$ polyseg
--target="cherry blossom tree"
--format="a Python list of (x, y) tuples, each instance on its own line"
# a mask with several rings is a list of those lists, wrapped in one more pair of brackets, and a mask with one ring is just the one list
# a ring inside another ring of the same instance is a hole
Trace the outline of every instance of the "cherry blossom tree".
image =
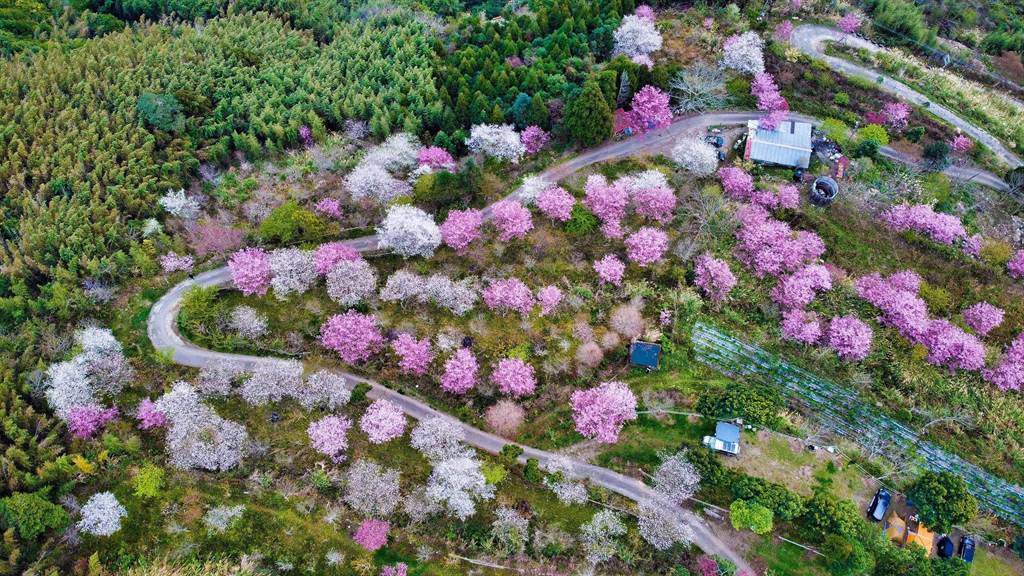
[(94, 406), (75, 406), (69, 411), (67, 420), (69, 430), (74, 438), (85, 439), (92, 438), (101, 428), (118, 417), (119, 413), (117, 406), (105, 409)]
[(738, 260), (753, 271), (757, 277), (762, 278), (768, 275), (776, 275), (796, 270), (804, 264), (817, 260), (825, 251), (824, 242), (814, 232), (803, 231), (795, 232), (784, 222), (772, 218), (763, 207), (755, 205), (745, 205), (735, 212), (740, 225), (736, 233), (737, 243), (735, 254)]
[(579, 345), (575, 354), (575, 358), (577, 365), (581, 372), (587, 370), (595, 368), (601, 363), (604, 353), (599, 344), (593, 341), (588, 341)]
[(432, 462), (436, 462), (458, 457), (472, 457), (472, 452), (465, 444), (465, 430), (462, 424), (449, 417), (435, 416), (421, 421), (411, 432), (410, 445), (421, 453)]
[(474, 209), (454, 210), (449, 212), (445, 221), (440, 227), (440, 231), (443, 242), (448, 246), (460, 253), (464, 253), (470, 244), (481, 237), (482, 215), (481, 211)]
[(168, 213), (182, 220), (190, 221), (194, 220), (198, 217), (200, 210), (200, 204), (196, 198), (186, 195), (184, 188), (174, 191), (169, 191), (159, 198), (158, 203)]
[(674, 504), (681, 504), (695, 495), (699, 487), (701, 479), (699, 472), (689, 460), (687, 451), (683, 450), (664, 457), (653, 475), (652, 480), (655, 490), (658, 494)]
[(332, 415), (320, 419), (311, 423), (306, 430), (312, 447), (319, 452), (329, 457), (333, 462), (338, 463), (344, 461), (348, 445), (347, 434), (352, 425), (352, 421), (343, 416), (336, 416)]
[(527, 152), (521, 138), (512, 125), (478, 124), (471, 127), (470, 135), (465, 144), (473, 153), (481, 153), (507, 162), (518, 163)]
[(1004, 353), (998, 364), (993, 369), (987, 369), (982, 372), (984, 379), (1003, 391), (1014, 391), (1021, 390), (1024, 385), (1024, 332), (1016, 337)]
[(369, 150), (361, 163), (379, 165), (391, 172), (403, 172), (411, 170), (417, 166), (419, 154), (421, 147), (415, 136), (406, 132), (400, 132), (392, 135), (379, 145)]
[(710, 254), (705, 254), (697, 259), (695, 270), (695, 283), (712, 302), (724, 302), (737, 283), (737, 280), (726, 261), (715, 258)]
[(665, 127), (672, 123), (672, 114), (669, 102), (669, 95), (653, 86), (648, 85), (635, 92), (631, 104), (631, 115), (633, 116), (635, 125), (645, 132)]
[(599, 278), (601, 284), (607, 283), (620, 287), (625, 270), (625, 264), (616, 256), (612, 254), (608, 254), (601, 259), (593, 263), (593, 267)]
[(290, 395), (301, 385), (304, 368), (301, 362), (294, 360), (274, 360), (261, 363), (254, 368), (249, 376), (241, 386), (240, 393), (245, 402), (253, 406), (261, 406), (271, 402), (277, 402)]
[(553, 285), (549, 285), (540, 289), (537, 293), (537, 300), (541, 307), (540, 316), (546, 316), (552, 313), (562, 301), (564, 296), (562, 290)]
[(166, 416), (158, 409), (156, 405), (151, 399), (147, 397), (140, 402), (136, 410), (136, 418), (139, 422), (139, 428), (143, 430), (149, 430), (163, 427), (167, 422)]
[(882, 213), (880, 217), (885, 224), (894, 230), (902, 232), (911, 231), (922, 233), (936, 242), (948, 245), (967, 239), (967, 232), (959, 218), (953, 215), (935, 212), (931, 206), (923, 204), (912, 205), (908, 204), (900, 204), (891, 207)]
[(751, 196), (754, 191), (754, 184), (752, 176), (740, 168), (729, 166), (718, 169), (718, 175), (721, 181), (725, 194), (731, 199), (744, 202), (749, 201)]
[(343, 242), (331, 242), (320, 245), (316, 250), (314, 254), (314, 268), (317, 274), (322, 275), (326, 275), (339, 262), (357, 260), (361, 258), (360, 254), (355, 250)]
[(685, 544), (691, 542), (695, 536), (691, 527), (684, 522), (682, 515), (678, 509), (659, 502), (642, 502), (639, 506), (637, 512), (637, 527), (642, 538), (655, 549), (662, 551), (667, 550), (678, 544)]
[(979, 302), (965, 309), (962, 314), (964, 320), (967, 324), (978, 336), (983, 337), (987, 335), (991, 330), (1002, 324), (1005, 316), (1004, 310), (987, 302)]
[(607, 381), (593, 388), (575, 391), (570, 399), (576, 430), (585, 437), (594, 439), (601, 443), (615, 443), (625, 422), (637, 419), (636, 398), (625, 383), (617, 381)]
[(387, 521), (372, 519), (367, 519), (360, 524), (352, 537), (353, 541), (361, 546), (369, 552), (373, 552), (381, 548), (387, 544), (388, 536), (390, 525)]
[(793, 25), (791, 20), (783, 20), (775, 29), (773, 33), (773, 39), (778, 42), (785, 43), (789, 42), (793, 32)]
[(659, 229), (651, 227), (642, 227), (636, 232), (627, 237), (625, 243), (629, 260), (636, 263), (642, 267), (647, 267), (661, 260), (664, 256), (668, 249), (668, 237), (666, 233)]
[(757, 108), (766, 114), (759, 119), (759, 128), (769, 131), (777, 130), (780, 122), (784, 120), (789, 110), (788, 102), (782, 96), (771, 74), (766, 72), (756, 73), (751, 86), (751, 94), (757, 98)]
[(927, 361), (934, 365), (947, 368), (951, 371), (962, 370), (979, 370), (985, 366), (985, 351), (983, 343), (975, 336), (948, 321), (939, 319), (931, 321), (922, 337), (922, 342), (929, 350)]
[(76, 526), (79, 531), (95, 536), (110, 536), (119, 531), (121, 527), (121, 519), (127, 516), (127, 511), (124, 506), (120, 504), (115, 495), (110, 492), (100, 492), (92, 495), (81, 509), (81, 517)]
[(571, 216), (572, 209), (575, 203), (574, 197), (561, 187), (553, 187), (542, 191), (538, 196), (536, 202), (537, 208), (547, 217), (557, 221), (564, 222), (568, 221)]
[(401, 197), (409, 196), (412, 192), (412, 187), (407, 181), (395, 177), (382, 165), (364, 162), (357, 165), (344, 179), (344, 185), (354, 200), (370, 199), (381, 204), (387, 204)]
[(343, 499), (352, 509), (366, 517), (379, 518), (387, 518), (394, 512), (401, 500), (400, 487), (400, 474), (398, 470), (384, 467), (372, 461), (361, 459), (353, 462), (346, 474)]
[(245, 296), (264, 295), (270, 285), (272, 274), (270, 256), (260, 248), (247, 248), (234, 253), (228, 261), (228, 266), (234, 284)]
[(627, 339), (631, 340), (637, 338), (643, 333), (646, 324), (643, 318), (640, 308), (632, 303), (627, 303), (618, 306), (613, 309), (609, 317), (609, 325), (614, 331)]
[(376, 292), (378, 279), (375, 269), (365, 260), (361, 258), (354, 260), (342, 260), (336, 263), (331, 271), (327, 273), (326, 284), (328, 296), (342, 306), (353, 306), (365, 300)]
[(884, 118), (886, 126), (892, 130), (897, 131), (902, 131), (907, 127), (908, 121), (912, 110), (910, 106), (903, 102), (895, 101), (886, 103), (882, 108), (881, 113)]
[(452, 394), (464, 394), (475, 386), (477, 382), (479, 367), (476, 358), (468, 348), (460, 348), (445, 362), (444, 371), (440, 380), (442, 389)]
[(409, 333), (401, 333), (391, 344), (392, 348), (399, 357), (399, 368), (403, 373), (420, 376), (426, 373), (433, 358), (432, 346), (429, 338), (418, 340)]
[(858, 31), (862, 24), (862, 19), (859, 14), (852, 12), (848, 12), (841, 18), (837, 22), (839, 28), (844, 32), (848, 34), (853, 34)]
[(585, 186), (585, 194), (584, 203), (602, 222), (602, 231), (608, 238), (622, 238), (621, 221), (625, 216), (628, 202), (628, 192), (618, 185), (610, 185), (603, 176), (595, 174), (588, 177)]
[(677, 202), (676, 194), (670, 188), (661, 186), (639, 188), (631, 192), (631, 198), (636, 214), (649, 218), (661, 224), (666, 224), (670, 221)]
[(193, 257), (188, 255), (179, 255), (174, 252), (170, 252), (159, 257), (160, 266), (165, 274), (171, 274), (178, 271), (183, 271), (188, 272), (192, 270), (195, 262)]
[(610, 510), (600, 510), (594, 514), (591, 520), (581, 526), (579, 539), (584, 549), (586, 560), (593, 565), (609, 560), (617, 554), (618, 546), (616, 539), (626, 533), (626, 528), (617, 514)]
[(539, 126), (531, 125), (526, 128), (520, 135), (522, 143), (527, 154), (535, 154), (545, 147), (550, 140), (549, 134)]
[(196, 255), (201, 257), (211, 254), (222, 255), (236, 250), (241, 247), (244, 237), (244, 232), (237, 228), (208, 222), (201, 224), (191, 224), (186, 227), (185, 237), (188, 244)]
[(491, 530), (499, 548), (509, 555), (521, 554), (525, 550), (525, 546), (529, 536), (529, 521), (516, 510), (505, 506), (501, 506), (495, 510), (495, 519), (491, 525)]
[(678, 167), (700, 177), (708, 177), (715, 173), (718, 166), (718, 158), (716, 149), (710, 144), (697, 136), (691, 135), (682, 138), (676, 142), (671, 151), (671, 158)]
[(397, 405), (385, 399), (378, 399), (372, 403), (361, 418), (359, 424), (362, 431), (367, 434), (371, 444), (381, 444), (400, 437), (404, 434), (406, 423), (405, 415)]
[(529, 231), (533, 229), (532, 217), (530, 211), (520, 203), (512, 200), (502, 200), (492, 206), (492, 221), (499, 233), (499, 239), (504, 242), (510, 241), (514, 239), (522, 239), (526, 237)]
[(494, 499), (495, 488), (487, 482), (480, 469), (480, 461), (473, 457), (461, 456), (436, 462), (427, 483), (426, 492), (427, 498), (440, 505), (450, 514), (463, 521), (475, 513), (477, 501)]
[(332, 316), (321, 328), (320, 339), (321, 345), (328, 349), (336, 352), (346, 362), (351, 364), (367, 360), (380, 349), (384, 341), (375, 316), (360, 313), (352, 309), (342, 314)]
[(517, 358), (505, 358), (500, 360), (490, 376), (491, 382), (498, 387), (501, 392), (518, 398), (532, 394), (536, 388), (536, 379), (533, 366)]
[(962, 134), (958, 134), (950, 141), (950, 146), (954, 153), (959, 154), (965, 154), (971, 151), (974, 146), (974, 142), (968, 137)]
[(782, 277), (771, 293), (773, 300), (785, 309), (804, 308), (812, 302), (817, 292), (830, 290), (832, 286), (831, 277), (827, 268), (820, 264), (808, 264), (789, 275)]
[(266, 316), (261, 314), (252, 307), (245, 305), (238, 305), (232, 309), (229, 320), (229, 325), (232, 331), (242, 338), (248, 340), (254, 340), (266, 335), (268, 327), (268, 321)]
[(749, 74), (757, 74), (764, 71), (763, 42), (755, 32), (744, 32), (746, 33), (731, 36), (726, 39), (723, 45), (723, 56), (722, 65), (726, 68)]
[(351, 398), (352, 388), (343, 375), (327, 370), (320, 370), (307, 376), (303, 382), (295, 387), (289, 394), (307, 410), (317, 407), (322, 407), (329, 410), (333, 410), (348, 404)]
[(295, 248), (281, 248), (271, 252), (269, 257), (272, 276), (271, 283), (275, 297), (280, 300), (284, 300), (293, 293), (301, 295), (311, 287), (317, 276), (314, 264), (314, 255), (312, 251)]
[(507, 438), (514, 438), (518, 430), (522, 425), (525, 419), (525, 411), (521, 406), (513, 401), (503, 398), (487, 409), (484, 415), (484, 420), (491, 431), (500, 436)]
[(514, 311), (524, 316), (529, 315), (535, 305), (535, 301), (532, 293), (528, 286), (517, 278), (509, 278), (505, 279), (492, 280), (482, 293), (483, 300), (489, 309), (499, 312)]
[(806, 311), (800, 308), (794, 308), (785, 311), (783, 314), (782, 327), (782, 335), (784, 339), (792, 340), (806, 344), (814, 344), (818, 342), (822, 336), (822, 328), (820, 319), (816, 313)]
[(180, 469), (200, 469), (214, 471), (224, 471), (236, 467), (250, 450), (251, 443), (244, 427), (219, 417), (212, 409), (200, 402), (200, 398), (192, 386), (183, 382), (176, 382), (170, 391), (156, 401), (156, 408), (166, 416), (169, 425), (166, 437), (167, 450), (172, 465)]
[(397, 254), (405, 258), (414, 256), (431, 257), (442, 240), (441, 233), (432, 216), (418, 208), (406, 205), (396, 205), (390, 207), (383, 221), (376, 229), (378, 236), (378, 244), (380, 248), (393, 250)]
[(1024, 249), (1016, 251), (1012, 258), (1007, 262), (1007, 273), (1013, 278), (1019, 279), (1024, 278)]
[(827, 345), (838, 354), (840, 358), (846, 361), (859, 361), (867, 357), (871, 347), (873, 336), (873, 332), (868, 325), (855, 316), (850, 315), (834, 317), (829, 323), (826, 335)]
[(434, 146), (424, 148), (419, 151), (417, 159), (420, 166), (426, 166), (433, 170), (452, 170), (455, 166), (455, 161), (451, 154), (446, 150), (439, 147)]
[(618, 28), (614, 31), (613, 36), (615, 42), (614, 46), (613, 55), (623, 54), (631, 59), (639, 57), (648, 57), (652, 53), (661, 49), (663, 40), (654, 23), (650, 18), (636, 14), (624, 16)]
[(390, 276), (380, 292), (381, 300), (390, 302), (395, 301), (407, 302), (411, 300), (423, 303), (432, 303), (458, 315), (462, 315), (473, 309), (479, 297), (474, 278), (467, 278), (457, 282), (441, 274), (435, 274), (425, 278), (408, 270), (399, 270)]
[(323, 198), (314, 203), (314, 211), (318, 214), (339, 220), (343, 218), (340, 201), (334, 198)]

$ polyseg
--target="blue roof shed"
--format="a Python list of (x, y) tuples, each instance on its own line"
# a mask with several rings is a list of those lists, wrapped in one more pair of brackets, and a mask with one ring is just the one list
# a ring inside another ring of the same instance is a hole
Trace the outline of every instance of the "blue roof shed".
[(729, 454), (738, 455), (740, 451), (740, 427), (732, 423), (719, 421), (716, 425), (715, 436), (707, 436), (703, 438), (703, 443), (711, 449)]
[(661, 346), (657, 344), (646, 342), (638, 341), (632, 343), (630, 347), (630, 364), (650, 370), (655, 370), (659, 368), (660, 364), (660, 356)]

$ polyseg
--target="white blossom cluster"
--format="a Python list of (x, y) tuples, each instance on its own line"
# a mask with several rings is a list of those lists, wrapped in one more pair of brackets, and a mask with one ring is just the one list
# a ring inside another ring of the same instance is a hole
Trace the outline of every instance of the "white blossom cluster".
[(345, 185), (353, 198), (357, 200), (366, 198), (385, 204), (411, 193), (411, 185), (402, 177), (409, 171), (416, 167), (420, 146), (413, 136), (406, 133), (399, 133), (388, 138), (385, 142), (370, 150), (345, 179)]
[(648, 56), (662, 47), (663, 40), (654, 23), (649, 19), (635, 15), (628, 15), (623, 17), (622, 21), (613, 34), (615, 44), (613, 54), (623, 54), (631, 59)]
[(476, 501), (494, 499), (495, 487), (488, 483), (482, 473), (480, 461), (474, 457), (463, 456), (434, 462), (432, 472), (427, 482), (426, 491), (427, 498), (444, 507), (447, 512), (463, 521), (475, 513)]
[(421, 421), (412, 431), (410, 443), (412, 447), (419, 451), (429, 460), (433, 461), (444, 460), (459, 457), (472, 457), (474, 453), (464, 444), (465, 438), (465, 430), (461, 424), (449, 418), (438, 416)]
[(553, 187), (553, 184), (542, 176), (532, 175), (525, 178), (519, 187), (516, 192), (516, 197), (523, 205), (529, 205), (533, 203), (541, 192)]
[(387, 280), (379, 295), (381, 300), (391, 302), (397, 301), (404, 302), (412, 300), (422, 303), (430, 303), (450, 311), (457, 315), (462, 315), (473, 309), (479, 299), (479, 293), (472, 278), (467, 278), (457, 282), (442, 274), (434, 274), (430, 276), (422, 276), (405, 269), (394, 272)]
[(281, 301), (293, 293), (302, 294), (310, 288), (317, 278), (314, 262), (314, 255), (313, 251), (294, 248), (282, 248), (270, 252), (270, 264), (272, 275), (271, 284), (275, 297)]
[(519, 554), (523, 552), (528, 539), (529, 521), (516, 510), (506, 506), (500, 506), (495, 511), (495, 519), (491, 524), (492, 533), (499, 546), (509, 555)]
[(262, 337), (267, 333), (268, 325), (268, 321), (266, 317), (250, 306), (244, 305), (238, 305), (232, 309), (229, 320), (229, 326), (237, 335), (247, 340), (253, 340)]
[(544, 468), (551, 474), (544, 479), (544, 485), (554, 493), (561, 503), (568, 505), (576, 504), (577, 505), (584, 504), (588, 498), (586, 486), (579, 480), (575, 470), (575, 464), (570, 458), (558, 456), (548, 461)]
[(127, 510), (120, 503), (112, 492), (101, 492), (92, 495), (81, 509), (81, 517), (77, 524), (78, 530), (87, 534), (98, 536), (109, 536), (120, 530), (121, 524), (121, 519), (127, 516)]
[(591, 520), (581, 526), (579, 539), (584, 548), (587, 561), (593, 565), (611, 559), (615, 554), (618, 546), (615, 539), (626, 533), (626, 527), (616, 513), (610, 510), (601, 510), (594, 514)]
[(404, 258), (415, 256), (431, 257), (440, 244), (442, 239), (440, 230), (433, 217), (424, 211), (413, 206), (403, 205), (396, 205), (389, 208), (384, 219), (376, 229), (379, 247), (392, 250)]
[(193, 220), (198, 217), (200, 209), (200, 203), (194, 198), (187, 196), (184, 189), (180, 189), (175, 191), (168, 191), (157, 201), (163, 209), (170, 214), (183, 220)]
[(109, 329), (90, 326), (76, 332), (75, 339), (80, 352), (70, 360), (51, 365), (46, 372), (45, 394), (50, 408), (61, 418), (66, 419), (72, 408), (83, 406), (99, 407), (99, 397), (112, 397), (122, 390), (126, 382), (134, 377), (134, 372), (123, 353), (122, 348)]
[(261, 406), (271, 402), (277, 402), (290, 395), (301, 386), (304, 369), (302, 363), (294, 360), (276, 360), (276, 361), (261, 363), (243, 383), (240, 389), (240, 393), (244, 401), (251, 406)]
[(345, 502), (356, 511), (367, 517), (382, 519), (389, 517), (397, 507), (401, 499), (400, 488), (400, 474), (397, 469), (385, 468), (374, 462), (360, 459), (354, 462), (347, 471), (344, 495)]
[(481, 153), (505, 161), (518, 163), (527, 152), (520, 136), (512, 125), (478, 124), (471, 127), (470, 136), (466, 141), (467, 146), (473, 153)]
[(418, 486), (409, 491), (402, 500), (402, 508), (406, 515), (410, 518), (413, 523), (421, 523), (425, 521), (435, 514), (439, 513), (443, 509), (435, 502), (427, 497), (426, 486)]
[(723, 49), (722, 67), (737, 70), (744, 73), (757, 74), (764, 72), (763, 41), (755, 32), (750, 31), (729, 39)]
[(706, 177), (711, 175), (718, 169), (718, 157), (716, 149), (710, 144), (695, 136), (688, 136), (678, 140), (671, 150), (671, 157), (678, 167), (700, 177)]
[(142, 237), (147, 238), (159, 234), (163, 231), (163, 228), (159, 221), (154, 218), (148, 218), (143, 222), (142, 231)]
[(330, 298), (342, 306), (353, 306), (364, 300), (376, 291), (378, 277), (373, 267), (365, 260), (361, 258), (356, 260), (342, 260), (336, 263), (331, 271), (327, 274), (326, 281), (327, 292)]
[(666, 550), (677, 544), (682, 544), (691, 542), (694, 536), (692, 528), (683, 522), (681, 511), (670, 504), (662, 502), (644, 502), (639, 506), (637, 522), (639, 533), (651, 546), (658, 550)]
[(215, 533), (222, 533), (228, 529), (234, 521), (242, 515), (245, 509), (245, 505), (236, 505), (234, 506), (220, 506), (212, 508), (203, 516), (203, 522), (209, 531)]
[(196, 380), (195, 390), (202, 397), (223, 397), (232, 393), (235, 380), (246, 371), (244, 367), (228, 362), (202, 368)]
[(684, 450), (663, 458), (662, 462), (656, 470), (653, 476), (654, 490), (673, 503), (680, 504), (694, 495), (698, 490), (701, 479), (698, 470), (687, 460), (687, 452)]
[(321, 370), (307, 376), (305, 380), (293, 390), (288, 393), (305, 408), (310, 409), (316, 407), (321, 407), (331, 410), (344, 406), (350, 401), (352, 389), (343, 376), (339, 374), (325, 370)]
[(165, 415), (168, 421), (166, 441), (171, 464), (180, 469), (201, 469), (213, 471), (223, 471), (235, 467), (250, 449), (250, 440), (244, 427), (237, 423), (226, 420), (217, 415), (211, 408), (202, 403), (194, 388), (186, 382), (176, 382), (170, 391), (156, 401), (157, 409)]

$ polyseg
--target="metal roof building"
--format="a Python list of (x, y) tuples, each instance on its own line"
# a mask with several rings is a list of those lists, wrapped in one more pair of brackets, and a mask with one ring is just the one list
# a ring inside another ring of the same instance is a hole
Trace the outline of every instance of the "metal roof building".
[(727, 422), (719, 421), (716, 425), (715, 436), (703, 436), (703, 444), (713, 450), (733, 455), (738, 455), (740, 451), (740, 429), (737, 425)]
[(781, 122), (776, 130), (772, 131), (760, 129), (758, 120), (750, 120), (748, 124), (748, 136), (744, 153), (744, 159), (762, 163), (798, 168), (808, 168), (812, 151), (812, 125), (804, 122), (786, 121)]

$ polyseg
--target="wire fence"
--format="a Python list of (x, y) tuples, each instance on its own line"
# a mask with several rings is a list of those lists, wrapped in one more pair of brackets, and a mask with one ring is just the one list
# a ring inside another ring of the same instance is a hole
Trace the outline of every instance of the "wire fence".
[(919, 434), (905, 425), (885, 415), (858, 397), (855, 392), (789, 363), (758, 347), (739, 340), (704, 322), (696, 322), (692, 334), (692, 341), (698, 360), (716, 370), (734, 378), (780, 388), (793, 400), (801, 403), (811, 410), (819, 421), (833, 433), (860, 445), (870, 457), (882, 456), (897, 465), (916, 460), (921, 468), (938, 472), (947, 471), (963, 477), (971, 494), (975, 496), (982, 507), (1005, 519), (1024, 527), (1024, 488), (1001, 479), (921, 438)]

